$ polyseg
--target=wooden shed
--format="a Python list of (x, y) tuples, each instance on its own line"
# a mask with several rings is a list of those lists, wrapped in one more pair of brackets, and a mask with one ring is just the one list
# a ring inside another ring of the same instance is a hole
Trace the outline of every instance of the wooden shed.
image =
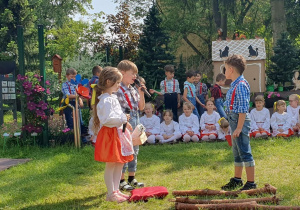
[[(213, 68), (214, 76), (214, 83), (216, 77), (218, 73), (223, 73), (224, 64), (224, 60), (226, 60), (228, 56), (235, 54), (243, 55), (247, 61), (247, 67), (243, 74), (249, 83), (251, 88), (251, 92), (264, 92), (266, 89), (265, 58), (266, 59), (265, 43), (264, 39), (249, 39), (247, 40), (215, 41), (212, 42), (212, 58), (214, 69)], [(225, 90), (230, 87), (224, 87)], [(230, 84), (229, 80), (226, 84)]]

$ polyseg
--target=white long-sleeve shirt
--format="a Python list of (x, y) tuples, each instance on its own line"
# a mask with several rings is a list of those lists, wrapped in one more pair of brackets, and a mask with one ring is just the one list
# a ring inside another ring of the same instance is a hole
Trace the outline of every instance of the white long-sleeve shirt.
[(183, 113), (179, 118), (179, 125), (180, 131), (183, 135), (184, 134), (188, 131), (193, 131), (195, 135), (196, 134), (198, 135), (200, 134), (199, 129), (199, 120), (197, 116), (195, 114), (191, 113), (192, 114), (188, 117)]
[(271, 126), (273, 130), (281, 129), (285, 130), (284, 131), (289, 129), (292, 128), (291, 121), (291, 116), (286, 112), (282, 113), (284, 114), (278, 114), (280, 113), (276, 112), (272, 114), (271, 121)]
[(151, 132), (153, 134), (159, 134), (160, 132), (160, 118), (155, 115), (152, 115), (152, 117), (148, 118), (146, 115), (140, 118), (140, 123), (146, 128), (146, 132)]
[(200, 126), (201, 130), (208, 130), (204, 127), (208, 124), (212, 124), (216, 126), (216, 130), (218, 130), (219, 126), (218, 121), (220, 118), (220, 117), (219, 113), (218, 113), (214, 111), (213, 112), (212, 114), (208, 114), (206, 110), (202, 115), (200, 121)]
[(99, 101), (97, 105), (97, 115), (100, 121), (100, 129), (102, 126), (111, 127), (109, 128), (115, 127), (119, 128), (120, 127), (125, 123), (127, 122), (127, 117), (123, 112), (120, 105), (119, 101), (117, 100), (117, 96), (113, 94), (111, 95), (107, 93), (104, 93), (98, 97)]
[(289, 105), (288, 107), (287, 105), (287, 112), (291, 117), (292, 121), (291, 119), (292, 126), (295, 126), (298, 122), (299, 124), (299, 117), (300, 113), (299, 112), (300, 106), (298, 106), (295, 108), (294, 108)]
[(256, 131), (260, 128), (262, 128), (267, 131), (270, 132), (270, 113), (268, 109), (267, 108), (263, 108), (261, 111), (255, 110), (257, 109), (252, 109), (250, 113), (251, 125), (251, 132)]
[(168, 135), (172, 135), (181, 134), (179, 127), (179, 124), (176, 122), (172, 120), (170, 124), (168, 125), (165, 124), (165, 121), (161, 123), (160, 128), (160, 135), (164, 135), (164, 134)]

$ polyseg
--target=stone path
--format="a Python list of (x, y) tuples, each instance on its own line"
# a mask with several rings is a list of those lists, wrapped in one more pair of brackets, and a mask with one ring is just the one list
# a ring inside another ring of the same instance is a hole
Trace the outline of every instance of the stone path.
[(14, 159), (0, 158), (0, 171), (1, 171), (5, 170), (16, 165), (25, 163), (31, 160), (32, 159)]

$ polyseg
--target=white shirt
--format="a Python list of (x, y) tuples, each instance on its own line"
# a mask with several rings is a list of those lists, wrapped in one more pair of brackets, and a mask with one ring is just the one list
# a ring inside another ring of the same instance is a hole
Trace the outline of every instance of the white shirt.
[(250, 113), (251, 125), (251, 131), (254, 131), (260, 129), (258, 128), (263, 128), (265, 130), (269, 132), (270, 128), (270, 113), (268, 109), (266, 108), (264, 108), (260, 111), (259, 111), (256, 109), (252, 109)]
[(168, 125), (165, 124), (165, 121), (161, 123), (160, 128), (160, 135), (164, 135), (164, 134), (168, 135), (172, 135), (181, 134), (179, 127), (179, 124), (176, 122), (172, 120), (170, 124)]
[(160, 132), (160, 118), (155, 115), (152, 115), (152, 117), (148, 118), (146, 115), (140, 118), (140, 123), (146, 128), (146, 132), (151, 132), (153, 134), (159, 134)]
[(97, 115), (100, 121), (100, 129), (102, 126), (111, 127), (109, 128), (116, 127), (118, 128), (127, 122), (127, 118), (125, 114), (123, 112), (120, 105), (119, 101), (117, 100), (117, 96), (113, 94), (111, 95), (107, 93), (104, 93), (98, 97), (99, 101), (97, 105)]
[(287, 113), (291, 116), (292, 120), (291, 119), (292, 126), (295, 126), (297, 122), (298, 124), (299, 122), (299, 117), (300, 113), (299, 112), (300, 106), (298, 106), (295, 108), (294, 108), (289, 105), (288, 107), (287, 105)]
[(271, 126), (273, 130), (281, 129), (286, 130), (287, 130), (292, 127), (291, 122), (291, 116), (286, 112), (282, 113), (284, 114), (279, 114), (278, 112), (274, 112), (271, 118)]
[(199, 135), (199, 120), (197, 116), (195, 114), (191, 113), (192, 114), (188, 117), (183, 113), (179, 118), (179, 127), (182, 134), (184, 134), (188, 131), (193, 131), (194, 133)]
[(220, 117), (219, 113), (218, 113), (214, 111), (213, 112), (212, 114), (208, 114), (206, 110), (202, 115), (200, 121), (200, 126), (201, 130), (205, 130), (206, 128), (205, 129), (206, 124), (212, 124), (216, 126), (216, 130), (218, 130), (219, 126), (218, 121), (220, 118)]
[(226, 140), (225, 137), (227, 135), (231, 135), (231, 130), (229, 125), (228, 130), (228, 131), (226, 134), (221, 128), (220, 126), (218, 130), (217, 132), (218, 134), (218, 139)]
[(92, 136), (94, 138), (90, 139), (95, 143), (96, 141), (99, 130), (98, 129), (95, 133), (94, 130), (94, 118), (93, 116), (90, 118), (88, 130), (88, 134)]

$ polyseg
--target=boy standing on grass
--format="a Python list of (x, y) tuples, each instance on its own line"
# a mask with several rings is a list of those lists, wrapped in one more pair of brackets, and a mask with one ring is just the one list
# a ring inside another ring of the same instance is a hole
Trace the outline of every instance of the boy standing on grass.
[(256, 185), (254, 181), (254, 169), (255, 163), (252, 154), (250, 144), (250, 139), (249, 135), (250, 131), (250, 124), (251, 120), (248, 112), (249, 108), (250, 94), (250, 87), (243, 75), (243, 73), (246, 67), (246, 61), (243, 56), (239, 55), (234, 55), (230, 57), (225, 61), (226, 72), (225, 72), (226, 78), (232, 80), (231, 86), (226, 95), (226, 102), (225, 100), (226, 109), (231, 130), (233, 131), (232, 136), (232, 147), (234, 158), (235, 171), (234, 172), (234, 178), (231, 178), (229, 183), (221, 187), (224, 190), (231, 190), (235, 188), (244, 185), (241, 179), (242, 175), (243, 166), (245, 166), (246, 173), (247, 177), (247, 183), (239, 190), (244, 190), (255, 189)]
[(220, 87), (225, 85), (226, 77), (223, 73), (219, 73), (216, 77), (216, 82), (211, 91), (211, 97), (213, 97), (215, 102), (215, 105), (219, 114), (220, 114), (220, 117), (223, 117), (227, 119), (227, 116), (224, 110), (223, 105), (223, 98), (221, 89), (222, 88)]
[[(116, 94), (117, 96), (123, 112), (127, 114), (125, 109), (130, 110), (130, 117), (129, 122), (134, 130), (139, 123), (139, 110), (144, 110), (145, 104), (144, 92), (142, 91), (141, 87), (137, 88), (131, 86), (134, 82), (137, 77), (138, 69), (136, 65), (132, 62), (128, 60), (122, 60), (117, 67), (123, 76), (122, 79), (119, 90)], [(137, 167), (137, 158), (139, 150), (139, 146), (134, 146), (134, 159), (126, 164), (125, 162), (122, 172), (119, 188), (122, 190), (130, 191), (138, 187), (144, 187), (144, 183), (138, 182), (135, 178)], [(125, 176), (126, 168), (128, 171), (128, 182), (125, 181)], [(145, 85), (141, 84), (142, 87), (146, 89)]]
[[(62, 88), (63, 98), (65, 98), (68, 96), (70, 100), (69, 103), (70, 104), (75, 107), (75, 102), (76, 94), (75, 85), (71, 83), (71, 79), (75, 80), (76, 74), (77, 76), (77, 72), (75, 69), (71, 68), (70, 68), (66, 70), (66, 77), (67, 81), (62, 84)], [(72, 108), (68, 107), (67, 107), (63, 110), (68, 128), (72, 130), (74, 128), (73, 121), (73, 117), (72, 112), (73, 112)], [(86, 130), (81, 119), (81, 112), (79, 108), (79, 115), (81, 131), (81, 134), (85, 134), (86, 132)], [(83, 102), (80, 96), (78, 101), (81, 108), (83, 107)], [(82, 137), (82, 143), (87, 143), (87, 141), (85, 137)]]
[(174, 79), (174, 74), (175, 70), (173, 65), (166, 65), (164, 68), (166, 77), (165, 80), (161, 81), (160, 86), (160, 88), (161, 92), (151, 89), (149, 90), (151, 94), (156, 93), (160, 95), (164, 95), (164, 101), (165, 109), (171, 109), (173, 113), (173, 120), (177, 122), (178, 120), (177, 110), (180, 106), (180, 92), (179, 83), (177, 79)]
[(183, 97), (182, 97), (185, 102), (191, 102), (193, 106), (192, 108), (193, 110), (193, 114), (195, 114), (198, 118), (200, 121), (200, 117), (196, 107), (196, 103), (197, 103), (201, 104), (199, 105), (205, 108), (205, 105), (196, 97), (195, 86), (194, 84), (195, 80), (196, 73), (192, 71), (187, 71), (186, 74), (187, 79), (184, 83), (184, 90)]

